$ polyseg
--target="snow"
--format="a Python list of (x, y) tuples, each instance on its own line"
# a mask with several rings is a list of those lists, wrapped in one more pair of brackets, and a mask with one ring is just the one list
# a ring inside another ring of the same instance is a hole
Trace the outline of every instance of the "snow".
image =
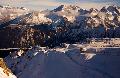
[(29, 19), (25, 19), (26, 22), (30, 24), (38, 24), (43, 23), (52, 22), (50, 19), (45, 17), (45, 14), (43, 14), (39, 12), (34, 12), (30, 15), (31, 16), (27, 18)]
[(29, 12), (31, 10), (27, 9), (23, 8), (25, 7), (19, 7), (21, 8), (17, 7), (5, 6), (1, 6), (0, 4), (1, 8), (0, 6), (0, 19), (1, 17), (0, 23), (8, 21), (14, 19), (19, 16), (23, 15)]
[[(93, 8), (89, 9), (91, 10), (84, 9), (74, 5), (62, 5), (57, 8), (53, 10), (47, 10), (39, 12), (40, 11), (31, 11), (23, 7), (19, 8), (11, 7), (9, 5), (9, 9), (8, 7), (1, 7), (0, 9), (1, 17), (2, 17), (1, 21), (7, 19), (5, 20), (10, 20), (16, 18), (18, 16), (26, 14), (30, 12), (31, 13), (30, 15), (19, 20), (15, 20), (18, 21), (22, 21), (22, 23), (30, 24), (32, 25), (36, 25), (37, 23), (37, 25), (42, 23), (43, 24), (48, 24), (46, 23), (51, 24), (57, 26), (61, 25), (62, 22), (68, 22), (68, 21), (72, 23), (74, 24), (72, 25), (76, 25), (80, 26), (82, 24), (83, 27), (88, 26), (88, 25), (97, 27), (101, 24), (105, 26), (106, 26), (106, 22), (110, 24), (110, 25), (117, 26), (119, 21), (119, 7), (115, 6), (106, 6), (104, 7), (100, 10)], [(115, 20), (115, 17), (118, 17), (118, 21)], [(89, 22), (89, 24), (85, 24), (88, 22)], [(66, 21), (63, 19), (67, 19)], [(89, 19), (91, 20), (86, 20)], [(8, 13), (9, 11), (9, 15)]]
[(69, 20), (67, 21), (74, 22), (75, 18), (75, 16), (79, 15), (79, 13), (80, 7), (72, 5), (67, 6), (69, 5), (62, 5), (57, 8), (53, 10), (53, 14), (54, 13), (59, 16), (65, 17)]
[(18, 78), (16, 76), (11, 73), (6, 74), (3, 68), (0, 67), (0, 78)]
[[(114, 39), (109, 42), (109, 40), (107, 43), (105, 42), (107, 39), (104, 41), (97, 39), (97, 41), (94, 41), (94, 40), (87, 44), (88, 43), (80, 44), (65, 44), (65, 46), (67, 46), (62, 48), (57, 46), (57, 47), (50, 49), (46, 47), (41, 47), (37, 46), (32, 49), (25, 52), (21, 50), (20, 51), (16, 51), (12, 53), (3, 60), (5, 60), (7, 65), (15, 75), (19, 78), (70, 78), (120, 78), (120, 74), (119, 76), (120, 70), (120, 52), (119, 54), (120, 48), (120, 40), (118, 39)], [(18, 21), (23, 20), (25, 23), (34, 25), (43, 23), (44, 24), (51, 23), (55, 26), (62, 25), (62, 23), (68, 21), (74, 23), (71, 25), (77, 25), (83, 27), (83, 28), (91, 26), (91, 28), (94, 28), (94, 31), (91, 30), (92, 34), (88, 32), (88, 34), (93, 35), (95, 35), (91, 37), (101, 37), (98, 35), (104, 35), (106, 24), (106, 22), (113, 26), (117, 26), (120, 21), (120, 17), (116, 10), (118, 10), (117, 6), (112, 6), (104, 7), (99, 11), (96, 9), (87, 10), (85, 9), (81, 9), (80, 7), (69, 5), (70, 6), (61, 5), (61, 6), (51, 11), (47, 11), (39, 12), (34, 11), (30, 13), (27, 14), (29, 15), (24, 15), (24, 13), (28, 12), (26, 8), (16, 8), (5, 6), (6, 7), (2, 6), (0, 7), (1, 13), (0, 11), (1, 17), (5, 15), (9, 16), (9, 19), (14, 19), (14, 18), (18, 19), (14, 21)], [(72, 38), (77, 38), (76, 34), (82, 33), (81, 32), (82, 28), (78, 29), (70, 29), (71, 31), (68, 36)], [(9, 78), (8, 76), (4, 73), (2, 68), (0, 68), (0, 78)], [(117, 23), (113, 21), (116, 15), (118, 19)], [(107, 30), (107, 32), (111, 33), (108, 35), (111, 35), (113, 30), (111, 29)], [(119, 34), (120, 27), (117, 27), (116, 33)], [(10, 74), (10, 78), (17, 78), (14, 75)], [(20, 15), (24, 16), (19, 18), (15, 18)], [(104, 27), (100, 26), (103, 23)], [(7, 15), (9, 11), (9, 15)], [(117, 48), (112, 48), (115, 47)]]
[(120, 23), (120, 16), (118, 16), (118, 20)]
[[(120, 69), (119, 71), (120, 59), (119, 52), (120, 48), (112, 48), (112, 47), (108, 49), (107, 48), (101, 49), (103, 48), (92, 48), (89, 44), (87, 47), (87, 44), (65, 44), (67, 45), (66, 48), (62, 48), (58, 47), (51, 49), (50, 49), (43, 47), (37, 47), (33, 49), (26, 52), (20, 56), (16, 58), (11, 58), (15, 56), (16, 55), (12, 56), (11, 55), (5, 58), (5, 60), (10, 69), (12, 69), (12, 70), (18, 78), (27, 78), (25, 77), (34, 78), (72, 78), (95, 78), (118, 78), (120, 77), (119, 75)], [(83, 47), (84, 51), (80, 51), (80, 47)], [(47, 52), (44, 52), (45, 51)]]

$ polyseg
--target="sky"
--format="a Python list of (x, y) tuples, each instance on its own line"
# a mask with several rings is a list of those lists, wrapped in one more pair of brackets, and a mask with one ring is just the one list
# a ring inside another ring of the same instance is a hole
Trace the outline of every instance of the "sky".
[(7, 5), (19, 7), (24, 7), (34, 10), (42, 10), (49, 9), (53, 9), (61, 5), (76, 5), (81, 7), (82, 8), (89, 9), (91, 7), (95, 8), (99, 8), (106, 5), (120, 5), (120, 0), (0, 0), (0, 5)]

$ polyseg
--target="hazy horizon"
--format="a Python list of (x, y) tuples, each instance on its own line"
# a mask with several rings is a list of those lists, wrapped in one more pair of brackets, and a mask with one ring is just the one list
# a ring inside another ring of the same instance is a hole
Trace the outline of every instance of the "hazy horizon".
[(76, 5), (81, 7), (82, 8), (88, 9), (87, 8), (89, 9), (90, 7), (97, 8), (101, 8), (103, 6), (108, 5), (120, 5), (119, 2), (120, 4), (120, 1), (118, 0), (1, 0), (1, 3), (0, 4), (3, 5), (8, 5), (18, 7), (24, 7), (34, 10), (42, 10), (49, 9), (53, 9), (59, 6), (60, 5)]

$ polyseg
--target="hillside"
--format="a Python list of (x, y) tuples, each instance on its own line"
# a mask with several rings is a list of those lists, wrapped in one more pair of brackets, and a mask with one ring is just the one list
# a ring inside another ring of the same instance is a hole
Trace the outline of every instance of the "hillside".
[[(51, 49), (44, 47), (34, 47), (33, 49), (26, 52), (18, 51), (19, 52), (14, 52), (7, 57), (6, 56), (5, 60), (8, 66), (14, 73), (18, 78), (27, 78), (25, 77), (34, 78), (57, 78), (75, 78), (94, 78), (92, 77), (99, 78), (118, 78), (120, 77), (119, 72), (120, 72), (119, 68), (120, 62), (119, 58), (120, 58), (119, 54), (120, 56), (119, 50), (120, 50), (119, 46), (118, 48), (111, 47), (111, 48), (102, 47), (104, 48), (95, 47), (97, 48), (88, 45), (87, 47), (86, 44), (74, 44), (68, 45), (70, 44), (64, 44), (67, 46), (62, 48), (60, 47), (58, 47)], [(79, 49), (82, 48), (83, 46), (83, 49)]]

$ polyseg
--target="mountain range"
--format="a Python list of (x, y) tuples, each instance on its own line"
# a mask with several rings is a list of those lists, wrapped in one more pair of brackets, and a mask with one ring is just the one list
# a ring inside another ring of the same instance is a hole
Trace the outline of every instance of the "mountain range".
[[(87, 38), (119, 38), (120, 36), (120, 7), (115, 5), (102, 7), (101, 8), (100, 10), (94, 8), (88, 9), (84, 9), (74, 5), (62, 5), (52, 10), (36, 11), (32, 11), (27, 9), (23, 7), (19, 8), (20, 7), (15, 8), (15, 7), (2, 6), (0, 7), (1, 11), (0, 14), (2, 18), (1, 19), (0, 28), (0, 32), (1, 42), (0, 47), (29, 47), (34, 45), (49, 46), (54, 46), (58, 44), (59, 45), (62, 43), (70, 43), (81, 42), (79, 41), (84, 40)], [(9, 43), (9, 45), (4, 45), (4, 43)], [(7, 13), (5, 12), (9, 12), (9, 14)], [(11, 17), (12, 14), (12, 19)], [(4, 33), (4, 37), (3, 35)]]

